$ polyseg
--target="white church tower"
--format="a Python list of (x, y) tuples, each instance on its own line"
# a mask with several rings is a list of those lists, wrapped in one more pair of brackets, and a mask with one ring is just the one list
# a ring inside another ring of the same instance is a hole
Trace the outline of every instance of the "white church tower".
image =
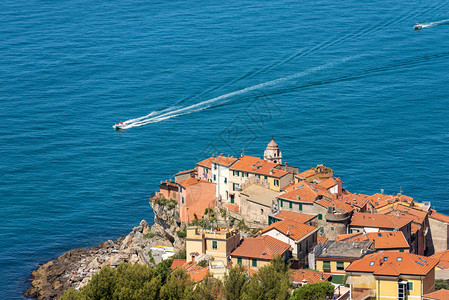
[(272, 138), (271, 142), (268, 144), (264, 153), (264, 160), (276, 163), (282, 164), (282, 153), (280, 152), (278, 144), (275, 142), (273, 138)]

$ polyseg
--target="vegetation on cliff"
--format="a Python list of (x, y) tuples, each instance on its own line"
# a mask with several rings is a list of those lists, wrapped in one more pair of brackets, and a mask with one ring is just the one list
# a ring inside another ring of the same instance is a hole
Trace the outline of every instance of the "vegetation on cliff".
[(324, 299), (333, 293), (333, 286), (328, 282), (307, 285), (296, 290), (292, 297), (290, 293), (291, 281), (289, 268), (281, 257), (276, 257), (270, 264), (261, 268), (257, 274), (249, 276), (247, 270), (240, 265), (231, 268), (222, 281), (209, 276), (200, 283), (191, 282), (190, 276), (182, 269), (178, 268), (173, 271), (169, 270), (173, 259), (165, 260), (155, 267), (124, 263), (115, 268), (105, 267), (100, 272), (93, 276), (91, 281), (79, 291), (70, 288), (63, 296), (62, 300), (101, 299), (186, 299), (225, 299), (229, 300), (246, 299), (277, 299), (281, 300), (294, 299)]

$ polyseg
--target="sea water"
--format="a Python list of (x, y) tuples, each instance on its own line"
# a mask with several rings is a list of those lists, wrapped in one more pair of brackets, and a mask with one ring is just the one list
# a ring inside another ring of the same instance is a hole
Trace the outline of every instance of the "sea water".
[[(152, 222), (153, 215), (147, 199), (162, 180), (170, 179), (178, 171), (192, 168), (196, 162), (213, 154), (248, 155), (261, 156), (272, 135), (280, 146), (285, 161), (304, 170), (321, 163), (333, 168), (348, 191), (370, 194), (383, 190), (390, 194), (402, 192), (418, 201), (430, 201), (433, 207), (448, 214), (447, 185), (449, 178), (449, 28), (444, 21), (449, 19), (449, 3), (445, 1), (292, 1), (90, 1), (76, 0), (54, 1), (21, 1), (3, 0), (0, 4), (0, 245), (0, 299), (19, 299), (29, 283), (29, 275), (39, 264), (55, 258), (70, 249), (90, 246), (125, 235), (143, 219)], [(114, 123), (144, 117), (127, 123), (130, 128), (118, 133), (111, 128)], [(412, 30), (415, 23), (432, 24), (419, 31)]]

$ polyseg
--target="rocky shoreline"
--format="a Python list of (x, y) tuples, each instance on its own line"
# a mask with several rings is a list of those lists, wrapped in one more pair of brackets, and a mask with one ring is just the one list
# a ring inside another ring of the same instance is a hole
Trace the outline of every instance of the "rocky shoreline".
[[(179, 251), (184, 246), (184, 240), (176, 234), (181, 229), (178, 225), (175, 219), (175, 209), (168, 209), (162, 205), (152, 203), (153, 210), (155, 215), (154, 220), (154, 224), (150, 227), (146, 221), (142, 220), (138, 226), (134, 228), (125, 238), (121, 237), (114, 241), (110, 240), (99, 245), (88, 249), (76, 249), (66, 252), (56, 259), (39, 266), (37, 270), (33, 271), (31, 275), (31, 285), (25, 293), (25, 296), (40, 299), (59, 299), (65, 291), (71, 288), (79, 289), (87, 284), (94, 274), (98, 272), (102, 267), (106, 266), (115, 267), (123, 262), (137, 263), (148, 265), (153, 265), (152, 261), (148, 253), (153, 245), (170, 246)], [(154, 257), (156, 264), (160, 258)]]

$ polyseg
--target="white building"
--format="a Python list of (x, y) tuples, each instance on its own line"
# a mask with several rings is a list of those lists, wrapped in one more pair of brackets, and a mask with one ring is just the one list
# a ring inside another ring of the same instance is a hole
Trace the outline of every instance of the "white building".
[(232, 165), (238, 160), (231, 156), (225, 157), (227, 156), (220, 155), (212, 161), (212, 182), (216, 183), (216, 196), (218, 200), (224, 202), (228, 202), (229, 198), (229, 183), (228, 185), (229, 177), (229, 170)]

